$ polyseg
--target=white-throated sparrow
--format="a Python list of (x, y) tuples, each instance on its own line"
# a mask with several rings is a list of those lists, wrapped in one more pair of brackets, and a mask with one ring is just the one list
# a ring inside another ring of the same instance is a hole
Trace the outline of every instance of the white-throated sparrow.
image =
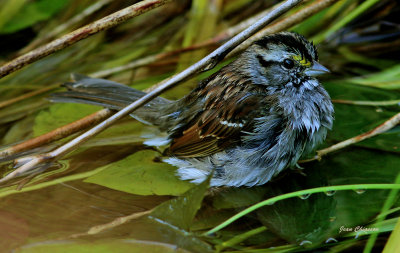
[[(315, 47), (301, 35), (289, 32), (283, 32), (267, 36), (253, 44), (234, 61), (203, 81), (189, 94), (177, 101), (172, 101), (159, 97), (133, 113), (133, 117), (143, 122), (157, 126), (169, 134), (168, 138), (157, 143), (149, 140), (148, 144), (169, 145), (165, 153), (168, 157), (164, 161), (178, 167), (177, 173), (181, 179), (198, 183), (203, 181), (213, 171), (211, 186), (251, 186), (263, 184), (267, 182), (285, 168), (295, 165), (301, 156), (310, 152), (326, 138), (327, 129), (331, 129), (333, 118), (333, 107), (328, 94), (314, 76), (329, 71), (317, 62), (318, 58)], [(53, 94), (52, 100), (59, 102), (74, 102), (100, 105), (113, 109), (119, 109), (142, 97), (145, 93), (115, 82), (81, 76), (77, 76), (75, 82), (65, 84), (69, 91)]]

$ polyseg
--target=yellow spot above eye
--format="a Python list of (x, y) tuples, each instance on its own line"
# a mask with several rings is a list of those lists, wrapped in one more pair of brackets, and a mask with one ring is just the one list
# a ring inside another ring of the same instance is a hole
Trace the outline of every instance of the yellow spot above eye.
[(302, 55), (295, 55), (291, 57), (293, 58), (293, 59), (297, 61), (301, 61), (303, 59)]
[(304, 58), (303, 57), (302, 55), (296, 55), (292, 56), (293, 59), (297, 61), (300, 65), (308, 67), (309, 66), (311, 66), (311, 62)]

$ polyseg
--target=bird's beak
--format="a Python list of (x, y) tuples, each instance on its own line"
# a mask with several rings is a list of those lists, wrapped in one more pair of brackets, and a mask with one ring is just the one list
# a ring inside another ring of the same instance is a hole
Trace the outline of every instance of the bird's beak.
[(308, 69), (305, 72), (306, 75), (311, 76), (317, 76), (323, 74), (331, 72), (328, 69), (316, 61), (313, 61), (313, 65)]

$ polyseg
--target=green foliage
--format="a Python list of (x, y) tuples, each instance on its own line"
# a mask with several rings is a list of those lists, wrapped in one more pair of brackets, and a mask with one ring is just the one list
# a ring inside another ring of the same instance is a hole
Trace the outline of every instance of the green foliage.
[[(375, 106), (367, 106), (340, 104), (335, 104), (335, 120), (332, 132), (329, 133), (329, 138), (327, 143), (332, 144), (350, 138), (368, 131), (378, 126), (398, 112), (398, 105), (385, 107)], [(386, 101), (398, 98), (399, 92), (391, 92), (380, 89), (360, 86), (348, 82), (340, 81), (333, 81), (324, 83), (324, 84), (333, 99), (355, 100), (372, 101)], [(384, 133), (378, 136), (356, 144), (356, 145), (386, 151), (395, 152), (399, 152), (400, 134), (400, 128), (396, 127), (391, 130)]]
[[(132, 119), (125, 118), (94, 138), (63, 160), (16, 179), (19, 189), (12, 184), (0, 188), (0, 225), (6, 233), (2, 237), (5, 249), (20, 252), (203, 252), (278, 252), (351, 251), (372, 235), (369, 248), (377, 235), (385, 240), (394, 228), (400, 209), (397, 192), (387, 190), (399, 187), (394, 184), (400, 162), (398, 155), (400, 148), (400, 126), (384, 133), (323, 157), (322, 161), (300, 164), (305, 168), (300, 173), (288, 170), (264, 186), (248, 188), (229, 188), (208, 190), (207, 182), (196, 186), (175, 176), (176, 168), (160, 161), (160, 152), (142, 145), (144, 136), (153, 137), (161, 133)], [(385, 15), (395, 8), (386, 1), (347, 1), (340, 1), (291, 28), (318, 42), (321, 62), (329, 66), (333, 73), (322, 81), (333, 99), (339, 100), (362, 101), (361, 105), (335, 103), (335, 121), (323, 148), (371, 130), (399, 112), (400, 66), (398, 62), (398, 44), (384, 38), (386, 30), (378, 31), (387, 20)], [(0, 99), (5, 101), (43, 87), (68, 81), (68, 76), (73, 72), (90, 75), (139, 60), (151, 55), (180, 49), (211, 37), (269, 7), (272, 2), (247, 0), (219, 1), (210, 4), (200, 1), (171, 1), (170, 5), (149, 12), (106, 32), (100, 33), (28, 66), (24, 69), (0, 80)], [(45, 100), (48, 94), (30, 98), (0, 110), (0, 132), (3, 144), (18, 142), (30, 136), (38, 136), (95, 112), (99, 107), (71, 104), (51, 104)], [(80, 15), (94, 1), (50, 0), (7, 0), (0, 3), (0, 30), (5, 42), (12, 33), (28, 28), (37, 33), (35, 39), (40, 41), (58, 27)], [(176, 73), (179, 69), (212, 50), (215, 45), (200, 51), (191, 51), (156, 60), (152, 64), (112, 73), (102, 77), (144, 89)], [(154, 208), (150, 217), (132, 221), (99, 234), (88, 236), (90, 242), (77, 240), (61, 241), (52, 239), (66, 238), (101, 224), (113, 222), (116, 218)], [(112, 1), (88, 16), (81, 16), (70, 26), (56, 34), (53, 38), (114, 12), (127, 5), (127, 1)], [(191, 87), (178, 86), (163, 95), (169, 98), (179, 98), (185, 95)], [(339, 231), (341, 226), (353, 229), (357, 226), (379, 228), (379, 232), (361, 233)], [(198, 75), (196, 79), (203, 80), (233, 59), (226, 59), (213, 69)], [(14, 170), (12, 164), (3, 162), (0, 166), (1, 174)], [(257, 207), (242, 213), (240, 212), (253, 205)], [(20, 50), (16, 50), (6, 55), (18, 55)], [(227, 228), (216, 227), (226, 221)], [(44, 39), (38, 46), (44, 45), (49, 39)], [(241, 218), (236, 221), (230, 217)]]
[(157, 242), (143, 241), (131, 239), (126, 239), (124, 240), (113, 240), (94, 242), (71, 241), (65, 242), (52, 242), (36, 245), (35, 245), (17, 250), (14, 252), (23, 253), (36, 253), (45, 252), (64, 253), (68, 252), (85, 253), (89, 253), (93, 252), (104, 253), (112, 252), (119, 253), (141, 253), (145, 252), (152, 253), (190, 253), (184, 249), (176, 248), (172, 245), (159, 243)]
[(167, 201), (160, 205), (151, 213), (151, 217), (161, 220), (171, 225), (187, 231), (189, 230), (191, 226), (197, 212), (200, 208), (205, 194), (209, 187), (209, 180), (207, 180), (202, 183), (194, 187), (186, 192), (177, 198)]
[(154, 158), (159, 157), (159, 153), (149, 150), (143, 150), (145, 151), (140, 151), (122, 160), (106, 166), (106, 168), (100, 172), (86, 179), (85, 182), (98, 184), (110, 188), (134, 194), (145, 195), (179, 195), (185, 192), (191, 187), (190, 183), (178, 179), (175, 175), (176, 168), (165, 163), (159, 162), (154, 162)]
[[(37, 22), (47, 20), (56, 14), (64, 8), (69, 2), (69, 0), (45, 0), (25, 1), (17, 0), (19, 1), (12, 0), (14, 1), (8, 1), (6, 6), (15, 10), (14, 13), (11, 17), (7, 17), (7, 19), (0, 19), (0, 34), (12, 33), (17, 31), (31, 26), (37, 23)], [(17, 2), (22, 4), (21, 5), (15, 6)], [(24, 2), (28, 2), (25, 5)], [(16, 7), (12, 7), (12, 5)]]
[(57, 128), (73, 122), (99, 110), (99, 107), (95, 107), (90, 105), (78, 104), (54, 104), (46, 110), (42, 110), (36, 117), (33, 129), (34, 136), (38, 136), (44, 134), (53, 130)]

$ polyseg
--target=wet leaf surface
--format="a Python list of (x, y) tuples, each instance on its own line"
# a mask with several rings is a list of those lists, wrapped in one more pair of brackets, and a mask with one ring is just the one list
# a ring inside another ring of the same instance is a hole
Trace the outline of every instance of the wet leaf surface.
[[(400, 136), (397, 128), (388, 132), (357, 144), (353, 146), (328, 155), (319, 162), (307, 163), (300, 165), (306, 169), (300, 171), (307, 176), (288, 170), (266, 185), (252, 188), (235, 188), (222, 191), (213, 198), (213, 206), (218, 209), (225, 209), (234, 208), (238, 212), (240, 207), (244, 207), (274, 196), (290, 192), (322, 186), (350, 184), (377, 183), (392, 183), (399, 172), (400, 157), (395, 153), (383, 151), (398, 151), (396, 147), (400, 141)], [(357, 191), (344, 191), (323, 193), (280, 201), (270, 206), (266, 206), (256, 212), (261, 222), (271, 231), (288, 242), (306, 247), (317, 247), (331, 238), (339, 238), (345, 234), (340, 228), (354, 230), (358, 226), (367, 224), (374, 216), (378, 214), (389, 192), (384, 190), (369, 190), (365, 192), (361, 189)], [(377, 112), (376, 107), (335, 104), (335, 120), (333, 129), (328, 135), (326, 146), (365, 132), (380, 124), (396, 113), (396, 107), (383, 107)], [(366, 87), (335, 83), (326, 85), (333, 99), (368, 100), (389, 100), (398, 96), (397, 92), (389, 92)], [(373, 149), (366, 149), (362, 147), (367, 147)]]
[(41, 111), (36, 117), (33, 129), (34, 136), (38, 136), (44, 134), (53, 130), (57, 128), (73, 122), (99, 110), (101, 108), (93, 106), (81, 104), (53, 104), (48, 108)]
[(170, 225), (189, 231), (190, 227), (197, 212), (200, 208), (204, 197), (209, 187), (209, 180), (207, 180), (202, 183), (192, 188), (186, 192), (182, 195), (175, 199), (170, 200), (164, 203), (159, 206), (151, 213), (151, 217), (156, 219), (162, 222), (166, 222)]
[(152, 253), (187, 253), (189, 252), (174, 245), (152, 241), (143, 241), (132, 239), (119, 240), (106, 240), (98, 242), (70, 241), (58, 242), (60, 241), (53, 241), (43, 242), (39, 244), (27, 245), (15, 251), (15, 252), (26, 253), (53, 252), (58, 253), (70, 252), (83, 253), (97, 252), (102, 253), (112, 252), (121, 253), (127, 252), (132, 253), (141, 253), (145, 252)]
[[(399, 172), (400, 126), (385, 133), (323, 157), (322, 162), (303, 163), (305, 176), (293, 170), (286, 171), (266, 185), (252, 188), (228, 188), (207, 190), (207, 184), (195, 185), (181, 181), (175, 175), (176, 168), (160, 161), (160, 152), (141, 144), (146, 137), (156, 137), (159, 132), (130, 118), (126, 117), (26, 183), (19, 192), (14, 184), (0, 189), (0, 242), (1, 250), (20, 252), (212, 252), (216, 249), (231, 252), (271, 252), (326, 251), (339, 252), (351, 245), (347, 252), (362, 252), (367, 236), (356, 239), (354, 232), (340, 232), (341, 227), (353, 229), (357, 226), (375, 225), (374, 221), (388, 195), (388, 190), (368, 190), (328, 192), (284, 200), (262, 208), (244, 217), (209, 237), (200, 236), (203, 232), (209, 230), (250, 205), (280, 194), (321, 186), (370, 183), (392, 183)], [(215, 5), (195, 4), (184, 0), (168, 4), (127, 22), (115, 28), (88, 38), (0, 80), (0, 100), (4, 101), (50, 85), (69, 81), (69, 75), (74, 72), (88, 75), (132, 62), (146, 56), (182, 48), (183, 44), (190, 46), (190, 40), (201, 42), (270, 6), (270, 1), (216, 1)], [(319, 45), (321, 62), (339, 75), (325, 77), (323, 83), (333, 99), (368, 101), (399, 100), (399, 86), (398, 41), (382, 41), (343, 45), (348, 39), (339, 35)], [(70, 104), (52, 104), (47, 101), (48, 94), (43, 94), (0, 109), (0, 124), (1, 144), (15, 143), (31, 136), (37, 136), (79, 119), (100, 109), (93, 106)], [(20, 4), (18, 15), (0, 17), (0, 22), (8, 19), (0, 32), (28, 29), (31, 33), (21, 40), (28, 42), (32, 36), (40, 37), (70, 20), (93, 3), (89, 1), (41, 1), (7, 0), (7, 4)], [(370, 130), (400, 111), (400, 106), (364, 106), (335, 104), (335, 121), (323, 148)], [(172, 75), (198, 57), (212, 50), (211, 46), (205, 50), (167, 57), (150, 65), (109, 75), (104, 78), (144, 89)], [(315, 15), (294, 28), (310, 38), (322, 38), (321, 34), (360, 5), (347, 1), (338, 1), (333, 7)], [(112, 13), (134, 2), (130, 1), (113, 1), (88, 17), (84, 17), (59, 35)], [(121, 217), (145, 212), (153, 209), (152, 217), (142, 217), (93, 235), (84, 234), (91, 228), (112, 222)], [(205, 78), (233, 59), (227, 59), (212, 70), (201, 73), (186, 85), (173, 88), (164, 95), (169, 98), (179, 98), (185, 95), (197, 81)], [(392, 8), (397, 19), (396, 1), (385, 0), (376, 5), (362, 19), (369, 21), (381, 17), (388, 17)], [(355, 20), (353, 24), (361, 24), (361, 30), (352, 25), (344, 31), (353, 36), (360, 33), (367, 36), (370, 28), (376, 25)], [(394, 219), (398, 218), (398, 211), (394, 211), (381, 225), (381, 232), (393, 230)], [(2, 162), (0, 171), (4, 174), (12, 170), (12, 164)], [(381, 236), (376, 244), (381, 251), (388, 233)], [(266, 226), (266, 230), (248, 237), (246, 233)], [(19, 55), (18, 50), (10, 52), (7, 45), (4, 55)], [(66, 140), (62, 140), (41, 150), (48, 150)], [(379, 56), (387, 48), (390, 55)], [(207, 27), (212, 27), (215, 32), (208, 34)], [(375, 31), (379, 40), (383, 39), (379, 31)], [(202, 16), (212, 11), (210, 18)], [(3, 34), (5, 44), (11, 44)], [(82, 236), (77, 239), (70, 238), (77, 234)], [(392, 19), (384, 24), (395, 24)], [(398, 200), (393, 208), (400, 207)], [(204, 38), (196, 36), (199, 31)]]
[[(330, 238), (337, 238), (346, 232), (340, 233), (340, 227), (354, 229), (358, 225), (365, 225), (373, 217), (378, 214), (389, 192), (382, 190), (370, 190), (364, 192), (361, 188), (358, 192), (352, 191), (339, 191), (335, 193), (320, 193), (307, 196), (280, 201), (259, 211), (258, 215), (264, 224), (280, 236), (292, 243), (298, 244), (302, 243), (313, 245), (322, 243)], [(304, 176), (292, 173), (265, 186), (266, 198), (289, 192), (322, 186), (352, 184), (375, 183), (392, 183), (399, 172), (398, 167), (400, 160), (398, 156), (391, 153), (376, 155), (376, 152), (359, 148), (351, 148), (327, 158), (320, 162), (305, 165)]]
[(109, 165), (102, 171), (86, 179), (85, 182), (94, 183), (118, 190), (139, 195), (179, 195), (188, 190), (191, 186), (190, 182), (181, 181), (175, 174), (176, 168), (165, 163), (152, 161), (160, 154), (158, 152), (147, 150), (136, 152), (136, 153), (120, 161)]
[[(387, 106), (383, 107), (340, 104), (335, 103), (335, 118), (333, 130), (328, 133), (328, 138), (325, 145), (330, 144), (344, 140), (366, 132), (378, 126), (400, 111), (400, 106)], [(400, 97), (400, 93), (395, 91), (389, 91), (373, 88), (358, 86), (346, 83), (343, 84), (338, 82), (332, 83), (328, 82), (325, 86), (333, 99), (340, 99), (362, 101), (381, 101), (397, 99)], [(400, 134), (398, 126), (391, 130), (380, 135), (361, 142), (355, 145), (360, 146), (394, 152), (399, 152)]]
[(5, 33), (11, 33), (30, 26), (37, 22), (45, 20), (56, 14), (58, 12), (70, 1), (67, 0), (41, 0), (37, 1), (24, 3), (19, 7), (20, 9), (9, 19), (4, 21), (1, 19), (3, 25), (0, 30), (0, 34)]

